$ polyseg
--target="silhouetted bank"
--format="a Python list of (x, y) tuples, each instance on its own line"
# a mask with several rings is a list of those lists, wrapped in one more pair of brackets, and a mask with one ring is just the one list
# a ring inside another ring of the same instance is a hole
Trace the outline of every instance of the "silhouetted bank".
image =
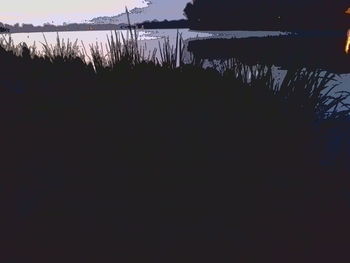
[(184, 12), (188, 19), (192, 29), (211, 30), (254, 30), (285, 31), (314, 30), (344, 30), (348, 28), (350, 23), (350, 15), (346, 13), (349, 6), (349, 1), (345, 0), (296, 0), (247, 0), (243, 1), (219, 0), (215, 1), (207, 0), (194, 0), (187, 4)]
[(110, 56), (103, 56), (95, 46), (92, 57), (94, 64), (85, 63), (72, 47), (60, 44), (52, 49), (46, 45), (44, 57), (36, 56), (26, 47), (18, 48), (8, 45), (0, 49), (1, 189), (1, 216), (2, 262), (261, 262), (340, 262), (348, 256), (349, 220), (349, 174), (350, 138), (349, 111), (344, 104), (347, 94), (334, 98), (325, 92), (327, 84), (334, 76), (317, 71), (298, 69), (290, 70), (281, 85), (277, 87), (270, 67), (258, 66), (250, 67), (233, 60), (223, 62), (224, 73), (195, 64), (185, 65), (181, 59), (183, 52), (181, 43), (173, 50), (166, 44), (161, 51), (162, 59), (145, 60), (136, 49), (134, 42), (124, 45), (110, 37)]
[(259, 64), (280, 66), (285, 69), (296, 67), (306, 67), (316, 69), (321, 69), (336, 73), (350, 73), (350, 55), (346, 54), (345, 50), (347, 39), (347, 35), (342, 32), (300, 32), (296, 34), (284, 36), (259, 38), (255, 37), (236, 39), (222, 39), (192, 40), (188, 42), (188, 49), (197, 59), (221, 59), (236, 58), (245, 63), (251, 65)]

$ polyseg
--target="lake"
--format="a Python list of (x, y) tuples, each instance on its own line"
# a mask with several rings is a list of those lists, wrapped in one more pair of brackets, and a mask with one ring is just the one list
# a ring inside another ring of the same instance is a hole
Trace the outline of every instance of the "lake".
[[(254, 37), (275, 36), (284, 35), (287, 33), (277, 32), (255, 32), (233, 31), (221, 32), (223, 31), (214, 32), (192, 31), (188, 29), (168, 29), (164, 30), (138, 30), (138, 38), (141, 43), (146, 44), (148, 50), (153, 50), (154, 48), (158, 48), (158, 42), (162, 42), (165, 38), (169, 39), (171, 46), (176, 44), (177, 31), (181, 34), (184, 40), (197, 39), (220, 38), (239, 38)], [(69, 32), (61, 32), (31, 33), (17, 33), (10, 35), (16, 45), (23, 42), (30, 46), (35, 45), (40, 51), (42, 47), (42, 43), (45, 43), (45, 38), (49, 45), (55, 45), (57, 41), (57, 33), (61, 40), (73, 42), (77, 40), (79, 46), (82, 48), (82, 42), (83, 42), (88, 52), (89, 45), (102, 44), (104, 49), (108, 42), (107, 38), (111, 36), (112, 31), (71, 31)], [(118, 34), (122, 34), (126, 39), (130, 35), (128, 30), (117, 30)]]

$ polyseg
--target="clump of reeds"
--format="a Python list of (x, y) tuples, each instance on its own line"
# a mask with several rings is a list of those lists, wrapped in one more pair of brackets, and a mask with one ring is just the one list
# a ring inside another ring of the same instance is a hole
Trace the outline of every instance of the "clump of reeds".
[(91, 59), (96, 69), (105, 67), (114, 68), (121, 64), (125, 64), (132, 66), (143, 63), (149, 63), (168, 68), (173, 69), (184, 64), (183, 53), (184, 55), (184, 46), (181, 34), (179, 32), (177, 35), (175, 47), (170, 44), (169, 38), (165, 38), (163, 43), (158, 42), (159, 49), (147, 50), (147, 45), (140, 45), (136, 29), (135, 29), (130, 31), (130, 38), (128, 33), (126, 38), (122, 33), (115, 31), (109, 36), (107, 36), (108, 44), (104, 47), (100, 44), (90, 45)]
[(216, 64), (212, 63), (215, 68), (224, 75), (232, 78), (238, 83), (244, 84), (244, 88), (253, 89), (255, 93), (259, 90), (271, 94), (278, 99), (285, 109), (290, 112), (301, 112), (300, 116), (304, 115), (304, 117), (316, 121), (330, 119), (341, 119), (349, 117), (350, 113), (350, 105), (347, 101), (350, 96), (350, 93), (346, 91), (340, 91), (336, 92), (335, 90), (339, 83), (336, 82), (336, 74), (331, 73), (316, 69), (296, 68), (287, 70), (285, 75), (279, 83), (274, 76), (274, 70), (272, 65), (245, 65), (235, 58), (230, 60), (222, 61)]
[(178, 32), (177, 31), (176, 42), (175, 47), (170, 44), (170, 41), (167, 37), (164, 41), (163, 46), (161, 46), (160, 42), (158, 42), (159, 46), (160, 58), (160, 64), (164, 67), (170, 68), (173, 69), (180, 66), (184, 64), (184, 47), (182, 35)]
[(44, 34), (43, 35), (44, 41), (46, 42), (42, 43), (41, 43), (43, 47), (43, 56), (50, 58), (52, 60), (59, 58), (66, 60), (79, 58), (80, 59), (84, 61), (85, 61), (85, 55), (80, 48), (78, 44), (78, 39), (74, 42), (70, 42), (69, 38), (66, 43), (63, 38), (61, 40), (57, 32), (56, 42), (56, 45), (52, 45), (48, 44), (47, 40)]
[(5, 35), (1, 35), (0, 43), (0, 47), (6, 51), (10, 52), (16, 55), (20, 55), (21, 54), (20, 50), (21, 51), (19, 47), (15, 45), (13, 40), (11, 36), (12, 35), (8, 35), (8, 40)]
[(349, 116), (350, 112), (350, 104), (346, 102), (346, 101), (349, 96), (349, 92), (343, 91), (339, 92), (335, 92), (335, 88), (339, 85), (335, 83), (336, 75), (331, 73), (320, 70), (313, 70), (301, 69), (288, 70), (281, 84), (276, 91), (276, 95), (285, 101), (288, 101), (288, 105), (305, 112), (314, 113), (317, 119), (318, 120), (343, 118)]

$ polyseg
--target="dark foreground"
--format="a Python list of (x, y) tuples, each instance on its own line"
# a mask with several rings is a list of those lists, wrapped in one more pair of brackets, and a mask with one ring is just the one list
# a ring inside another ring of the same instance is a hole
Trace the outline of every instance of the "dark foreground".
[(20, 58), (0, 49), (0, 65), (2, 75), (0, 79), (1, 157), (1, 248), (5, 252), (0, 254), (1, 262), (119, 262), (303, 262), (342, 262), (348, 260), (350, 207), (349, 171), (350, 127), (347, 114), (325, 114), (326, 105), (317, 92), (311, 90), (301, 72), (291, 72), (290, 83), (278, 92), (272, 89), (271, 76), (268, 70), (248, 84), (243, 73), (235, 77), (233, 67), (223, 76), (213, 70), (187, 65), (174, 69), (170, 64), (162, 67), (153, 63), (132, 63), (124, 56), (114, 68), (97, 67), (97, 75), (91, 65), (86, 65), (76, 58), (31, 58), (24, 52)]

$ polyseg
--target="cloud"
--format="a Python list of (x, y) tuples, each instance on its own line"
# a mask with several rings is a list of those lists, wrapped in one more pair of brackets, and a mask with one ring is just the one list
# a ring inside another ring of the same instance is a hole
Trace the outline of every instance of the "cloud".
[[(161, 21), (166, 19), (169, 20), (173, 20), (180, 19), (184, 18), (183, 14), (183, 10), (188, 2), (191, 0), (151, 0), (149, 6), (145, 8), (137, 9), (132, 11), (131, 17), (132, 23), (136, 23), (141, 22), (148, 20), (153, 20), (155, 19)], [(99, 17), (93, 20), (93, 22), (102, 23), (102, 22), (107, 23), (126, 23), (127, 19), (125, 14), (121, 14), (123, 15), (108, 17)]]

